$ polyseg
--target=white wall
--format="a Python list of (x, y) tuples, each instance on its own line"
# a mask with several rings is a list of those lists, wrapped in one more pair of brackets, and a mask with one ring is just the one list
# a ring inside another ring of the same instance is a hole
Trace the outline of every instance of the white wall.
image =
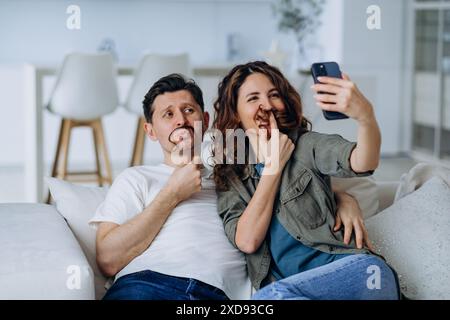
[[(248, 59), (252, 50), (257, 53), (268, 47), (274, 30), (273, 26), (265, 24), (256, 29), (248, 27), (248, 23), (245, 13), (256, 7), (258, 17), (264, 16), (264, 20), (272, 18), (268, 1), (225, 4), (214, 1), (51, 1), (33, 1), (29, 0), (9, 1), (0, 1), (0, 82), (2, 90), (0, 92), (0, 145), (4, 146), (0, 158), (0, 166), (21, 163), (24, 156), (23, 144), (24, 114), (21, 92), (22, 88), (22, 72), (21, 63), (30, 62), (54, 65), (60, 63), (64, 54), (73, 50), (82, 51), (95, 51), (103, 38), (112, 38), (115, 42), (120, 63), (136, 63), (143, 52), (148, 51), (167, 53), (188, 52), (194, 64), (223, 61), (226, 55), (225, 50), (226, 34), (230, 31), (239, 31), (246, 40), (243, 44), (242, 59)], [(111, 115), (104, 118), (104, 124), (111, 157), (114, 162), (127, 163), (131, 154), (136, 122), (136, 118), (120, 109)], [(72, 140), (70, 160), (74, 163), (82, 163), (87, 161), (93, 164), (91, 134), (87, 129), (76, 129)], [(46, 162), (50, 163), (54, 153), (59, 125), (59, 118), (46, 112), (44, 118), (45, 127), (44, 134), (45, 144), (44, 153)], [(66, 9), (69, 4), (78, 4), (81, 9), (81, 30), (67, 30), (66, 25)], [(229, 31), (225, 26), (233, 6), (239, 6), (242, 13), (240, 17), (235, 17)], [(157, 158), (161, 155), (158, 146), (148, 142), (146, 158)], [(120, 96), (124, 99), (129, 83), (129, 79), (120, 79)], [(44, 88), (44, 100), (47, 101), (54, 79), (47, 79)], [(262, 30), (265, 37), (257, 34)]]
[[(267, 51), (272, 39), (279, 39), (282, 47), (288, 53), (295, 48), (292, 36), (278, 33), (269, 1), (172, 0), (146, 1), (142, 0), (124, 1), (115, 0), (103, 1), (0, 0), (0, 147), (0, 165), (21, 164), (24, 156), (23, 147), (24, 116), (21, 80), (22, 73), (21, 64), (31, 62), (58, 64), (66, 52), (73, 51), (95, 51), (102, 39), (108, 37), (115, 40), (120, 63), (136, 63), (143, 52), (148, 50), (162, 53), (188, 52), (195, 64), (222, 62), (226, 57), (226, 35), (231, 32), (239, 32), (242, 56), (236, 62), (262, 58), (261, 53)], [(373, 94), (382, 129), (391, 138), (385, 139), (383, 148), (388, 151), (396, 150), (398, 146), (396, 126), (400, 115), (387, 112), (398, 106), (398, 93), (396, 87), (400, 81), (397, 72), (389, 69), (398, 61), (401, 7), (396, 1), (330, 0), (323, 15), (323, 23), (316, 36), (312, 35), (308, 41), (316, 40), (323, 47), (315, 60), (334, 60), (342, 63), (346, 71), (368, 81), (366, 86), (376, 88)], [(104, 123), (111, 157), (114, 163), (125, 163), (129, 160), (135, 129), (135, 117), (120, 109), (106, 117)], [(91, 133), (78, 128), (71, 145), (71, 160), (75, 163), (93, 162), (91, 143)], [(365, 31), (365, 8), (371, 3), (381, 3), (383, 14), (383, 29), (379, 35)], [(46, 113), (44, 118), (45, 124), (45, 159), (49, 164), (53, 156), (59, 123), (56, 116)], [(81, 30), (71, 31), (66, 28), (66, 9), (69, 4), (78, 4), (81, 9)], [(198, 79), (201, 85), (210, 88), (206, 95), (211, 101), (217, 80)], [(148, 143), (146, 159), (160, 157), (159, 148)], [(130, 80), (123, 78), (120, 82), (120, 95), (124, 98)], [(45, 97), (49, 94), (53, 80), (49, 78), (45, 86)], [(325, 124), (330, 131), (337, 131), (342, 124)], [(353, 127), (346, 125), (349, 131), (349, 135), (355, 131)], [(372, 38), (380, 45), (370, 45)], [(375, 76), (375, 85), (370, 81)]]
[[(406, 21), (405, 16), (407, 8), (406, 1), (400, 0), (395, 1), (389, 0), (344, 0), (344, 18), (342, 50), (342, 68), (351, 75), (363, 78), (362, 83), (367, 91), (363, 91), (373, 102), (383, 137), (382, 150), (384, 154), (394, 154), (405, 150), (402, 138), (405, 114), (403, 114), (404, 74), (406, 54), (404, 50), (405, 44), (405, 31)], [(367, 15), (362, 14), (369, 5), (378, 5), (381, 10), (381, 30), (369, 30), (366, 25)]]

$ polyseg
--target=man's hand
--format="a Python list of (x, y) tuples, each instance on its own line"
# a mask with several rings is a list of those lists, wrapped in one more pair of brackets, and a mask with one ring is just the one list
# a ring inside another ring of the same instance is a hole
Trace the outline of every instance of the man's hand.
[(373, 246), (369, 238), (368, 233), (364, 223), (362, 213), (357, 201), (350, 195), (344, 192), (335, 192), (337, 200), (337, 210), (336, 221), (334, 229), (335, 232), (341, 229), (342, 225), (344, 226), (344, 243), (349, 245), (353, 229), (355, 233), (356, 243), (359, 249), (363, 248), (364, 245), (374, 252)]
[(201, 174), (199, 166), (199, 161), (198, 157), (194, 157), (193, 161), (185, 165), (177, 167), (172, 174), (167, 183), (165, 189), (172, 193), (177, 200), (177, 202), (183, 201), (191, 197), (195, 193), (201, 191)]

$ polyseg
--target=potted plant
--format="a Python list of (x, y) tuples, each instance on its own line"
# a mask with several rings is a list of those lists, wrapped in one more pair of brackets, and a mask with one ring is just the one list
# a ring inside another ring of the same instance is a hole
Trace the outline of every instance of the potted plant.
[(278, 29), (282, 32), (293, 33), (295, 37), (297, 47), (294, 51), (294, 57), (293, 61), (295, 69), (303, 69), (311, 63), (306, 55), (305, 38), (316, 30), (321, 24), (320, 18), (326, 0), (276, 0), (272, 5), (273, 12), (278, 18)]

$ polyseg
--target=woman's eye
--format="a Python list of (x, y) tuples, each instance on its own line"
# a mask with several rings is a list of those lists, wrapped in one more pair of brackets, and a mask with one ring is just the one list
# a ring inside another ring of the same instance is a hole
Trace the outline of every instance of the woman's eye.
[(248, 102), (257, 100), (257, 97), (255, 96), (251, 97), (248, 99)]
[(275, 93), (270, 96), (273, 98), (278, 98), (281, 96), (277, 93)]

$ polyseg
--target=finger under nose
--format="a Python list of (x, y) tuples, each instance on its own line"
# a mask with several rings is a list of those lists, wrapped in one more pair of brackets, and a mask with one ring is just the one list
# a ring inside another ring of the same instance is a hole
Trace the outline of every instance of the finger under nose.
[(273, 112), (270, 112), (269, 118), (270, 124), (271, 129), (278, 129), (278, 126), (274, 115)]

